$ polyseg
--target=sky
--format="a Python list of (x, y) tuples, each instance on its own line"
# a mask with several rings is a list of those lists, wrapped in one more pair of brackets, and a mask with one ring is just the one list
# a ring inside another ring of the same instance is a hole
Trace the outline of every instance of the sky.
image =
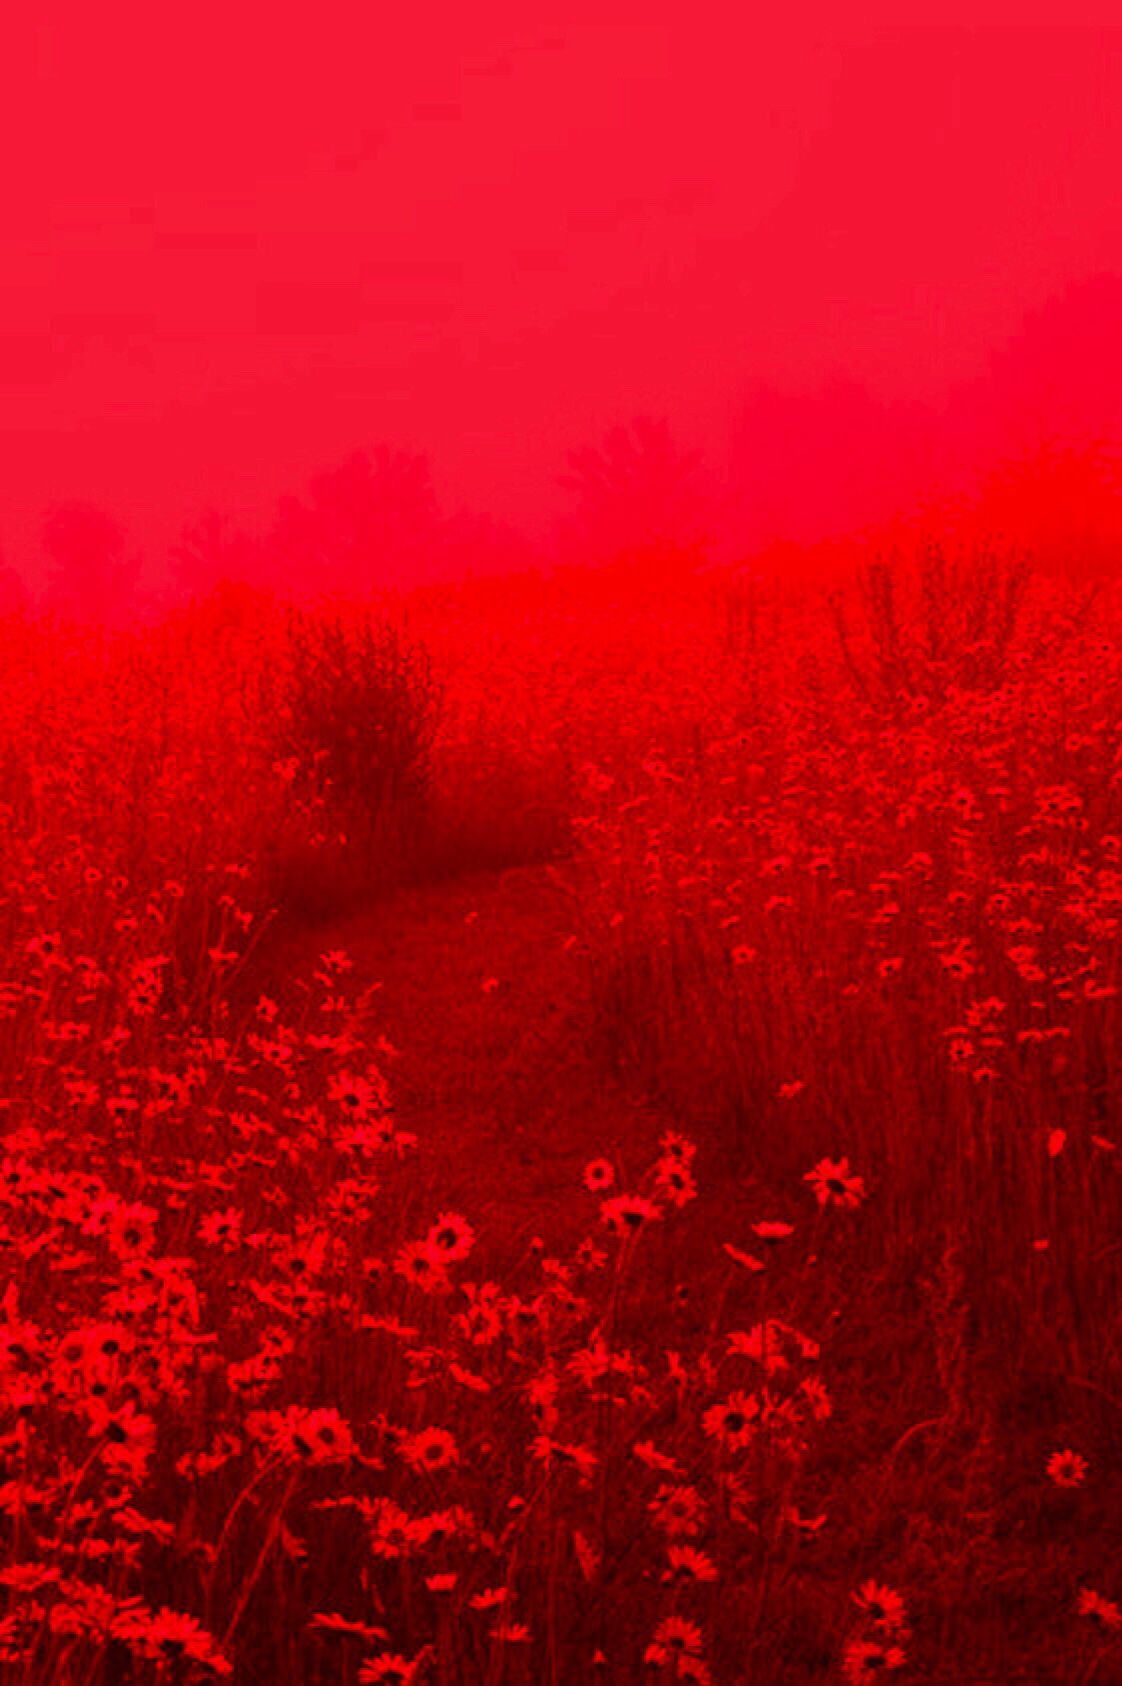
[(540, 538), (571, 510), (567, 457), (641, 416), (662, 418), (683, 450), (700, 453), (725, 549), (771, 536), (831, 529), (1042, 429), (1122, 435), (1122, 197), (1122, 29), (1089, 8), (1021, 5), (1012, 19), (974, 7), (905, 8), (803, 7), (780, 21), (777, 8), (599, 0), (390, 7), (376, 0), (324, 0), (313, 9), (210, 0), (172, 11), (127, 0), (47, 0), (7, 15), (0, 29), (0, 242), (0, 555), (34, 578), (51, 510), (74, 501), (107, 510), (147, 559), (163, 557), (187, 524), (214, 510), (263, 532), (279, 505), (357, 453), (386, 449), (424, 455), (440, 509), (477, 511)]

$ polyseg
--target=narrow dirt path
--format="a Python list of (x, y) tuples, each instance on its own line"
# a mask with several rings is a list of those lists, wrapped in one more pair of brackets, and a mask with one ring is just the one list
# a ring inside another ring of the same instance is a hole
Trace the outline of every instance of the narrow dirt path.
[(269, 976), (309, 977), (322, 953), (344, 949), (354, 963), (348, 980), (352, 993), (378, 985), (370, 1007), (370, 1039), (383, 1033), (398, 1052), (386, 1067), (400, 1124), (418, 1135), (424, 1181), (430, 1174), (433, 1201), (459, 1210), (517, 1254), (540, 1232), (551, 1244), (585, 1233), (593, 1208), (579, 1181), (586, 1161), (623, 1144), (628, 1167), (644, 1168), (669, 1120), (623, 1086), (588, 1049), (594, 1007), (574, 925), (575, 870), (533, 866), (406, 890), (358, 914), (284, 931), (268, 951)]

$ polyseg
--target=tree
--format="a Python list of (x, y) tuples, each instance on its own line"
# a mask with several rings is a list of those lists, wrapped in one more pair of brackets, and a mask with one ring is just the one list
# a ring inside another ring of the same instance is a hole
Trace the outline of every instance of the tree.
[(170, 551), (173, 579), (180, 592), (188, 596), (206, 596), (219, 587), (229, 584), (253, 584), (258, 582), (263, 569), (262, 547), (259, 541), (232, 526), (229, 517), (221, 512), (209, 510), (184, 527), (179, 540)]
[(1036, 561), (1074, 576), (1090, 577), (1116, 571), (1122, 556), (1122, 448), (1105, 438), (1063, 438), (1052, 433), (996, 462), (984, 479), (976, 501), (978, 512), (991, 528), (1032, 553)]
[(111, 621), (119, 618), (134, 605), (141, 558), (126, 554), (127, 532), (111, 515), (94, 505), (76, 499), (53, 505), (42, 525), (42, 542), (50, 563), (47, 573), (47, 598), (65, 612), (83, 620)]
[(702, 455), (681, 448), (674, 441), (666, 420), (639, 415), (627, 426), (615, 426), (598, 446), (583, 446), (568, 453), (569, 472), (559, 476), (559, 484), (575, 495), (576, 509), (562, 524), (562, 545), (577, 558), (592, 562), (617, 561), (640, 562), (698, 560), (712, 536), (713, 502), (706, 486)]
[(836, 371), (806, 390), (783, 389), (765, 381), (753, 382), (740, 393), (730, 425), (730, 474), (733, 490), (733, 515), (741, 542), (753, 548), (782, 540), (813, 544), (889, 520), (912, 507), (946, 479), (946, 464), (935, 412), (919, 402), (883, 397), (849, 375)]
[(309, 483), (309, 501), (290, 496), (280, 499), (274, 523), (263, 544), (272, 582), (300, 591), (360, 589), (413, 582), (430, 576), (443, 536), (443, 523), (436, 495), (431, 485), (428, 457), (379, 444), (373, 455), (358, 450), (340, 465), (316, 475)]
[(25, 582), (19, 573), (4, 560), (3, 553), (0, 551), (0, 615), (16, 615), (25, 612), (29, 606), (29, 595)]

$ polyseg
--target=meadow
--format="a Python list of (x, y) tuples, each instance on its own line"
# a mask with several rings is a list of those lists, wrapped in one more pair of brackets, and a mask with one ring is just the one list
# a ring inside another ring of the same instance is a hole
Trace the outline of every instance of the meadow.
[(231, 581), (145, 626), (102, 630), (19, 611), (0, 624), (0, 1250), (0, 1679), (27, 1686), (133, 1683), (659, 1683), (1122, 1683), (1122, 978), (1122, 587), (1049, 565), (996, 536), (930, 530), (831, 569), (601, 566), (300, 603)]

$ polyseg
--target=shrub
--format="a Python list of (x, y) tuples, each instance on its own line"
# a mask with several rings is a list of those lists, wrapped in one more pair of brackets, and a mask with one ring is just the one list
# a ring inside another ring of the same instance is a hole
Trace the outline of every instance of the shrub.
[(1034, 568), (1028, 554), (1003, 550), (984, 541), (955, 555), (942, 540), (928, 538), (915, 558), (906, 559), (898, 550), (876, 556), (858, 571), (857, 616), (852, 619), (842, 592), (834, 591), (828, 597), (845, 666), (859, 693), (868, 701), (924, 698), (941, 703), (949, 688), (988, 690), (1002, 682), (1010, 655), (1025, 627), (1025, 611)]
[[(432, 748), (440, 710), (440, 695), (426, 650), (401, 627), (369, 610), (349, 606), (309, 608), (289, 606), (275, 666), (261, 676), (260, 704), (278, 760), (285, 768), (296, 798), (322, 809), (324, 835), (306, 840), (312, 852), (321, 850), (320, 868), (329, 868), (334, 893), (361, 894), (375, 877), (392, 875), (410, 834), (421, 824), (430, 786)], [(307, 899), (308, 876), (317, 877), (310, 859), (290, 857), (280, 890)]]
[(279, 714), (282, 746), (299, 760), (299, 777), (310, 777), (315, 788), (376, 813), (383, 804), (426, 788), (430, 753), (438, 715), (438, 694), (426, 653), (398, 627), (367, 612), (312, 611), (292, 606), (288, 612), (282, 707)]
[(853, 687), (866, 703), (892, 711), (942, 704), (958, 693), (993, 693), (1012, 679), (1014, 672), (1048, 664), (1086, 630), (1100, 595), (1102, 580), (1081, 581), (1047, 566), (1032, 548), (995, 536), (986, 527), (952, 537), (921, 529), (910, 553), (896, 543), (876, 547), (874, 557), (859, 566), (851, 590), (836, 588), (826, 594), (841, 659)]

